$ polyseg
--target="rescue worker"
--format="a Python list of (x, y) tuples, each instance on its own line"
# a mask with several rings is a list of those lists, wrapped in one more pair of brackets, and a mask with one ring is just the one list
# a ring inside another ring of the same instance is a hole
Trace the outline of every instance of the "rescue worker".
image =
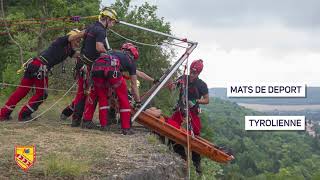
[[(119, 108), (116, 94), (112, 88), (110, 88), (109, 91), (108, 100), (109, 98), (109, 104), (110, 108), (108, 112), (108, 125), (115, 124), (119, 123), (118, 122), (118, 118), (117, 114), (119, 114)], [(152, 82), (154, 84), (158, 82), (160, 80), (154, 79), (142, 71), (136, 70), (136, 74), (138, 78), (142, 78), (144, 80)], [(132, 107), (133, 103), (133, 99), (132, 94), (130, 90), (128, 90), (128, 98), (131, 105)], [(124, 79), (129, 81), (130, 79), (128, 72), (123, 72), (122, 75), (124, 78)], [(140, 82), (141, 81), (137, 80), (137, 85), (139, 89), (140, 86)], [(128, 89), (131, 89), (130, 83), (128, 84), (127, 85)]]
[[(100, 12), (98, 21), (88, 26), (85, 31), (84, 38), (81, 50), (80, 58), (81, 62), (78, 66), (82, 68), (80, 68), (80, 75), (78, 78), (78, 88), (76, 96), (73, 101), (73, 107), (74, 109), (71, 126), (74, 127), (80, 126), (81, 120), (83, 114), (85, 102), (89, 87), (90, 71), (93, 62), (98, 58), (99, 58), (101, 53), (106, 53), (107, 49), (106, 38), (107, 28), (114, 26), (117, 21), (117, 13), (113, 9), (105, 8)], [(64, 112), (68, 110), (64, 110)]]
[(74, 79), (77, 80), (77, 90), (76, 95), (72, 101), (72, 103), (65, 108), (62, 112), (60, 116), (61, 121), (62, 120), (65, 120), (73, 114), (74, 110), (74, 104), (77, 104), (77, 101), (84, 98), (85, 95), (84, 90), (85, 85), (82, 83), (84, 83), (83, 78), (84, 74), (84, 70), (82, 69), (83, 65), (83, 64), (78, 56), (76, 61), (76, 65), (74, 68)]
[(93, 65), (92, 72), (92, 77), (94, 86), (91, 90), (86, 102), (84, 115), (83, 116), (83, 128), (90, 128), (88, 129), (96, 128), (92, 121), (93, 116), (95, 108), (94, 101), (92, 101), (98, 97), (99, 107), (99, 118), (101, 126), (101, 130), (108, 130), (107, 125), (107, 113), (109, 108), (108, 103), (108, 99), (107, 95), (109, 86), (113, 88), (118, 98), (120, 116), (121, 120), (122, 134), (127, 135), (135, 134), (134, 133), (131, 128), (130, 113), (131, 115), (131, 107), (129, 102), (126, 82), (122, 75), (122, 71), (128, 71), (130, 76), (131, 87), (131, 91), (134, 97), (135, 102), (137, 107), (139, 107), (141, 102), (137, 84), (136, 66), (135, 62), (139, 57), (139, 53), (137, 48), (133, 44), (129, 43), (124, 43), (121, 47), (121, 51), (112, 51), (105, 53), (98, 59), (97, 59)]
[[(176, 85), (180, 88), (180, 93), (178, 103), (176, 110), (172, 116), (167, 119), (167, 123), (179, 129), (181, 125), (186, 117), (185, 106), (185, 92), (184, 94), (187, 79), (188, 77), (188, 96), (189, 106), (188, 104), (189, 110), (189, 118), (191, 126), (192, 127), (188, 129), (195, 135), (200, 135), (201, 127), (201, 120), (199, 116), (199, 104), (209, 104), (209, 99), (208, 88), (206, 83), (198, 77), (201, 72), (203, 68), (203, 62), (201, 59), (193, 61), (190, 67), (190, 75), (184, 75), (177, 79)], [(192, 152), (192, 160), (198, 174), (202, 174), (201, 165), (201, 159), (200, 154), (196, 153), (197, 152)], [(183, 146), (179, 144), (174, 144), (173, 148), (176, 152), (182, 156), (182, 158), (186, 160), (186, 154)], [(170, 87), (173, 88), (173, 86)]]
[(18, 117), (19, 121), (27, 121), (32, 119), (31, 114), (36, 111), (42, 102), (47, 98), (48, 76), (48, 71), (55, 65), (60, 63), (65, 60), (68, 56), (73, 57), (79, 56), (78, 51), (76, 54), (75, 48), (78, 48), (80, 41), (84, 34), (85, 33), (80, 31), (76, 29), (70, 32), (65, 36), (57, 38), (47, 49), (41, 52), (39, 56), (28, 60), (24, 65), (25, 71), (19, 87), (13, 92), (5, 104), (5, 105), (0, 111), (0, 121), (11, 119), (10, 115), (19, 101), (27, 95), (30, 90), (32, 86), (35, 86), (35, 93), (30, 99), (26, 105), (22, 107)]
[[(70, 105), (67, 106), (62, 112), (60, 116), (61, 121), (62, 120), (65, 120), (72, 115), (74, 111), (74, 107), (75, 101), (76, 99), (80, 99), (82, 98), (75, 98)], [(153, 82), (154, 84), (158, 82), (158, 79), (155, 79), (151, 77), (145, 73), (141, 71), (137, 70), (136, 69), (136, 74), (138, 78), (141, 78), (145, 80)], [(115, 118), (115, 115), (116, 109), (113, 108), (115, 107), (110, 107), (109, 113), (109, 118), (110, 116), (114, 118)], [(84, 91), (83, 87), (84, 86), (79, 83), (79, 88), (78, 86), (77, 94), (79, 93), (80, 95)], [(77, 78), (80, 74), (79, 70), (76, 71), (76, 76)], [(128, 76), (123, 75), (125, 79), (130, 80), (130, 77)], [(112, 92), (108, 92), (110, 93), (108, 94), (112, 96)], [(110, 112), (111, 109), (112, 112)], [(77, 70), (77, 67), (76, 68)]]

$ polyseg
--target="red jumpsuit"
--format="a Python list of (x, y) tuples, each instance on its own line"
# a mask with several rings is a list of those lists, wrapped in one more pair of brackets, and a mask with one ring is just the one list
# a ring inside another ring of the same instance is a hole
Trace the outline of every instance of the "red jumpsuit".
[(19, 120), (22, 120), (30, 116), (33, 112), (37, 110), (41, 103), (47, 98), (47, 94), (46, 90), (48, 83), (47, 71), (45, 65), (40, 58), (35, 58), (29, 62), (26, 68), (26, 70), (22, 79), (20, 85), (11, 95), (0, 112), (0, 120), (6, 120), (14, 109), (17, 103), (27, 95), (30, 90), (32, 86), (35, 86), (35, 93), (29, 100), (27, 104), (23, 106), (19, 114)]
[[(131, 107), (128, 99), (128, 95), (126, 83), (120, 72), (120, 61), (119, 57), (106, 55), (102, 57), (95, 61), (93, 65), (92, 72), (92, 79), (94, 84), (92, 88), (86, 101), (84, 114), (82, 119), (85, 121), (92, 121), (93, 116), (95, 108), (94, 99), (98, 98), (99, 106), (99, 118), (101, 126), (104, 127), (107, 125), (107, 117), (108, 119), (107, 113), (109, 108), (108, 103), (108, 90), (111, 86), (118, 97), (119, 106), (120, 110), (119, 109), (120, 114), (121, 122), (122, 129), (129, 129), (131, 125), (130, 118)], [(111, 61), (116, 64), (111, 65)]]
[(80, 57), (78, 57), (76, 63), (75, 72), (74, 77), (76, 81), (77, 79), (77, 90), (76, 95), (72, 101), (71, 104), (66, 107), (65, 108), (62, 112), (61, 114), (65, 116), (62, 118), (66, 118), (69, 117), (73, 114), (74, 110), (74, 106), (75, 102), (78, 102), (79, 97), (81, 97), (80, 95), (84, 94), (83, 91), (83, 80), (80, 81), (81, 76), (83, 75), (83, 72), (81, 72), (82, 66), (83, 68), (83, 63), (81, 62)]
[(83, 114), (85, 101), (87, 96), (87, 92), (89, 88), (90, 68), (88, 65), (84, 65), (80, 70), (80, 72), (77, 83), (78, 85), (77, 92), (75, 97), (72, 103), (73, 105), (74, 110), (73, 113), (72, 118), (74, 121), (78, 121), (80, 124), (80, 121), (82, 117)]
[[(193, 108), (189, 108), (189, 117), (191, 124), (191, 125), (194, 135), (200, 135), (201, 129), (201, 121), (199, 115), (198, 117), (198, 112)], [(182, 113), (180, 110), (176, 110), (173, 115), (167, 119), (167, 123), (168, 123), (173, 126), (179, 129), (180, 129), (182, 123), (184, 118), (183, 117)]]
[(72, 47), (68, 39), (69, 35), (63, 36), (56, 39), (45, 51), (41, 52), (40, 56), (36, 58), (31, 59), (27, 64), (25, 73), (20, 85), (12, 95), (10, 96), (5, 105), (0, 111), (0, 120), (7, 120), (18, 102), (27, 95), (30, 90), (30, 86), (35, 86), (36, 89), (34, 94), (29, 101), (21, 110), (19, 114), (19, 120), (29, 120), (33, 112), (37, 110), (40, 105), (47, 97), (47, 93), (46, 91), (48, 83), (47, 70), (63, 61), (68, 57), (72, 57), (75, 52)]
[[(206, 83), (201, 80), (202, 79), (197, 78), (192, 82), (191, 83), (189, 79), (188, 90), (188, 100), (194, 100), (199, 99), (203, 96), (208, 94), (208, 88)], [(191, 129), (194, 134), (200, 136), (201, 128), (201, 121), (199, 116), (198, 115), (198, 111), (199, 105), (197, 104), (192, 107), (189, 108), (189, 122), (191, 122)], [(183, 116), (183, 112), (180, 110), (185, 107), (178, 107), (178, 108), (174, 113), (172, 116), (167, 119), (167, 123), (179, 129), (180, 129), (183, 119), (187, 116)], [(184, 90), (184, 88), (186, 80), (186, 78), (190, 78), (187, 76), (183, 76), (179, 78), (178, 82), (178, 86), (183, 87), (183, 88), (180, 88), (180, 92), (179, 103), (180, 105), (185, 97)], [(173, 147), (174, 151), (182, 156), (183, 159), (186, 159), (186, 155), (185, 150), (183, 146), (179, 144), (175, 144)], [(199, 168), (201, 158), (200, 154), (196, 153), (197, 152), (192, 152), (192, 159), (195, 166)]]

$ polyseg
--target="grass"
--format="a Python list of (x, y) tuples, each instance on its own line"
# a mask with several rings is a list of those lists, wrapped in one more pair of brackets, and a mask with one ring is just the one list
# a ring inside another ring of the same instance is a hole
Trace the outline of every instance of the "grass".
[(157, 135), (152, 134), (148, 134), (146, 137), (146, 138), (148, 142), (149, 143), (153, 145), (159, 144), (160, 143), (157, 137), (155, 136)]
[(45, 157), (44, 156), (44, 160), (43, 173), (44, 173), (46, 177), (77, 177), (85, 174), (88, 173), (89, 169), (89, 163), (87, 162), (82, 161), (78, 160), (73, 160), (69, 157), (66, 157), (60, 154), (52, 153)]
[(161, 142), (159, 139), (158, 135), (154, 134), (148, 134), (146, 137), (147, 140), (149, 144), (153, 145), (156, 148), (157, 152), (164, 154), (164, 153), (168, 153), (169, 151), (169, 146), (166, 145), (162, 143)]
[[(150, 160), (150, 157), (155, 155), (162, 156), (167, 150), (166, 146), (160, 144), (156, 136), (147, 134), (143, 131), (135, 130), (136, 134), (132, 136), (123, 136), (117, 133), (117, 128), (114, 128), (116, 132), (103, 132), (95, 130), (86, 130), (79, 128), (72, 128), (67, 124), (71, 121), (62, 122), (58, 119), (63, 108), (71, 102), (72, 97), (67, 97), (56, 106), (41, 117), (35, 121), (28, 123), (19, 123), (17, 120), (17, 114), (26, 100), (20, 103), (13, 113), (13, 120), (9, 122), (0, 122), (0, 179), (50, 179), (54, 178), (63, 179), (106, 179), (115, 176), (122, 177), (135, 171), (139, 168), (149, 167), (166, 162), (156, 161)], [(32, 145), (36, 144), (36, 151), (37, 155), (35, 164), (25, 173), (17, 166), (14, 160), (14, 145)], [(40, 113), (53, 104), (53, 99), (58, 99), (62, 96), (49, 96), (51, 100), (42, 104), (34, 116)], [(6, 98), (0, 96), (0, 107), (5, 103)], [(173, 154), (168, 153), (165, 158), (174, 158)], [(96, 118), (95, 123), (99, 123)]]

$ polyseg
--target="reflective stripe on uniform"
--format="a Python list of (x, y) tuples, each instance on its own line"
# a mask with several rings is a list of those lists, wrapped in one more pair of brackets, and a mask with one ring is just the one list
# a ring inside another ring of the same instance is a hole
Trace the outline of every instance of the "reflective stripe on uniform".
[(10, 110), (15, 110), (13, 108), (15, 107), (12, 107), (5, 105), (6, 108)]
[(99, 108), (99, 110), (108, 109), (110, 109), (110, 106), (103, 106)]
[(121, 109), (118, 111), (123, 112), (131, 112), (131, 109)]
[(72, 105), (69, 105), (69, 108), (73, 111), (74, 111), (74, 107), (73, 109)]
[(31, 107), (28, 103), (26, 106), (26, 107), (33, 112), (34, 112), (36, 111), (32, 108)]

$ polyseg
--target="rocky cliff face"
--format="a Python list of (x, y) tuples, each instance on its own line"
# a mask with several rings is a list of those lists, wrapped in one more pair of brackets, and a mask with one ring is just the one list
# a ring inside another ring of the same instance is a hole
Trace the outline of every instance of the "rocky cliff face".
[(181, 159), (176, 158), (171, 155), (173, 154), (164, 154), (160, 155), (154, 155), (151, 157), (152, 161), (156, 162), (154, 166), (147, 166), (137, 170), (135, 170), (128, 174), (120, 177), (126, 180), (166, 180), (171, 180), (186, 179), (186, 172), (185, 163), (182, 162)]

